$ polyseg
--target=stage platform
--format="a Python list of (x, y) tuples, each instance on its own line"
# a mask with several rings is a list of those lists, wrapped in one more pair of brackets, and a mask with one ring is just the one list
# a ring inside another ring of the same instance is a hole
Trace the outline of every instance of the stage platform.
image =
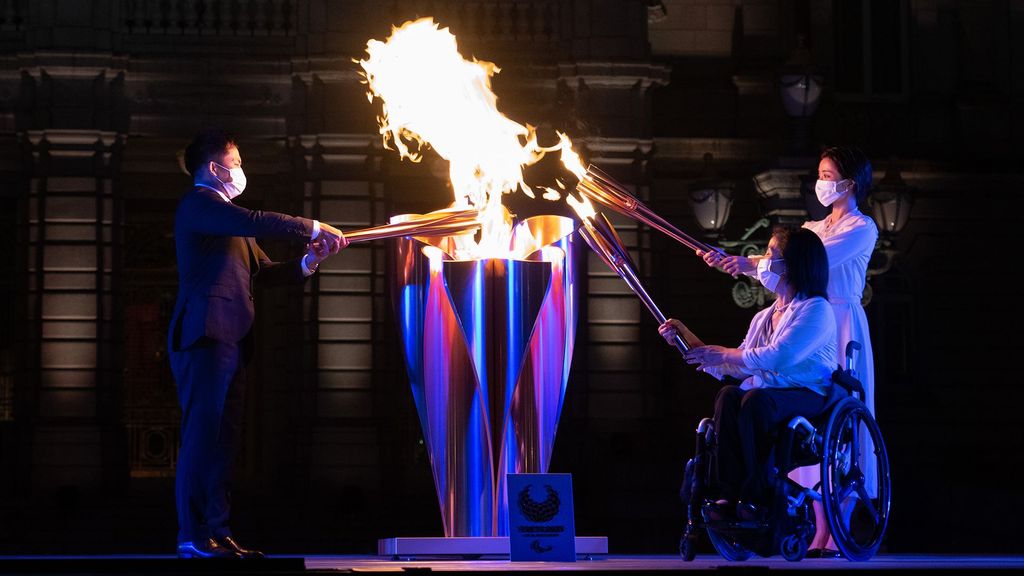
[(332, 555), (298, 556), (277, 555), (262, 560), (213, 561), (201, 560), (179, 560), (170, 556), (0, 556), (0, 574), (164, 574), (271, 574), (278, 575), (388, 572), (403, 573), (459, 573), (474, 572), (540, 574), (580, 571), (625, 574), (661, 574), (676, 572), (729, 574), (804, 573), (809, 571), (852, 572), (877, 571), (910, 573), (919, 572), (942, 572), (964, 574), (974, 571), (1009, 570), (1024, 573), (1024, 556), (890, 555), (881, 555), (868, 562), (858, 563), (835, 559), (808, 559), (798, 563), (790, 563), (780, 558), (758, 559), (732, 563), (712, 555), (703, 555), (688, 564), (675, 556), (647, 556), (607, 555), (570, 563), (511, 562), (506, 559), (387, 559), (376, 556), (354, 556)]

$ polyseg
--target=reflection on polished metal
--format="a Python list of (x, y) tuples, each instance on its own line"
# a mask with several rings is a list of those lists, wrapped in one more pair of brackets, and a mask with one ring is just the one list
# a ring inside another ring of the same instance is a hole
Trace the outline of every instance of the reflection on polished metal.
[(346, 232), (345, 237), (349, 243), (361, 242), (405, 236), (417, 236), (432, 237), (463, 233), (479, 228), (478, 211), (470, 210), (444, 209), (421, 215), (407, 215), (399, 220), (393, 220), (389, 224)]
[[(506, 536), (505, 473), (536, 473), (548, 470), (571, 363), (577, 315), (576, 268), (573, 255), (574, 220), (557, 216), (539, 216), (522, 221), (513, 232), (510, 259), (453, 260), (450, 255), (451, 237), (404, 237), (394, 239), (393, 295), (412, 391), (431, 463), (446, 536)], [(393, 223), (410, 219), (409, 215), (392, 218)]]

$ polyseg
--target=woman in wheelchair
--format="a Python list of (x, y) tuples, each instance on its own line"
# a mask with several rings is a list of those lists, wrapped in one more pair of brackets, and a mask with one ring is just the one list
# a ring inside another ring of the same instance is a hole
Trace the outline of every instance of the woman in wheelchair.
[(805, 228), (791, 231), (776, 229), (758, 269), (758, 279), (778, 296), (774, 303), (754, 316), (745, 338), (737, 349), (705, 344), (678, 320), (669, 319), (658, 330), (669, 341), (677, 333), (693, 346), (685, 356), (686, 361), (718, 379), (736, 378), (741, 384), (723, 386), (716, 399), (715, 418), (718, 446), (719, 501), (713, 513), (721, 517), (734, 515), (746, 520), (757, 517), (770, 500), (769, 472), (772, 466), (773, 433), (780, 425), (796, 416), (812, 417), (822, 412), (826, 406), (837, 355), (835, 319), (826, 295), (828, 280), (828, 261), (824, 246), (818, 236)]
[[(890, 497), (887, 453), (876, 423), (861, 400), (863, 389), (849, 370), (836, 370), (836, 321), (826, 295), (829, 272), (827, 255), (821, 239), (809, 229), (776, 229), (758, 266), (757, 278), (778, 296), (774, 303), (754, 316), (742, 343), (736, 348), (705, 344), (680, 321), (669, 318), (658, 330), (668, 342), (677, 334), (691, 345), (686, 361), (727, 384), (717, 394), (713, 422), (706, 418), (697, 429), (697, 455), (688, 463), (682, 493), (688, 505), (688, 524), (680, 546), (684, 559), (693, 560), (696, 525), (704, 524), (717, 551), (729, 560), (745, 560), (754, 552), (766, 557), (780, 552), (788, 560), (802, 560), (815, 533), (816, 518), (811, 502), (822, 499), (827, 522), (838, 546), (849, 560), (867, 560), (877, 551), (887, 525)], [(823, 489), (805, 488), (785, 476), (792, 468), (814, 464), (820, 466)], [(839, 510), (856, 501), (861, 521), (855, 525)], [(865, 475), (862, 454), (880, 471), (878, 475)], [(858, 346), (852, 342), (846, 355)], [(871, 447), (862, 453), (862, 444)]]

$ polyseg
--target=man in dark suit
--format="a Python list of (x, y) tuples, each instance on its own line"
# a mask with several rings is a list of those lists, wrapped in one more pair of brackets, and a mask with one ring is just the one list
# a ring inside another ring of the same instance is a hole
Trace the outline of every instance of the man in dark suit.
[[(244, 368), (251, 346), (250, 332), (254, 319), (254, 283), (300, 283), (315, 271), (320, 262), (348, 244), (342, 232), (322, 222), (273, 212), (247, 210), (230, 202), (246, 187), (239, 151), (233, 139), (224, 132), (213, 130), (201, 132), (186, 149), (185, 166), (194, 179), (194, 187), (181, 198), (175, 217), (175, 238), (180, 288), (170, 324), (168, 338), (169, 356), (182, 411), (181, 441), (176, 480), (176, 495), (179, 526), (177, 556), (184, 558), (240, 558), (263, 557), (261, 552), (243, 549), (233, 538), (230, 530), (228, 481), (240, 439), (244, 384)], [(302, 239), (309, 243), (306, 254), (290, 262), (272, 262), (254, 240), (261, 237)]]

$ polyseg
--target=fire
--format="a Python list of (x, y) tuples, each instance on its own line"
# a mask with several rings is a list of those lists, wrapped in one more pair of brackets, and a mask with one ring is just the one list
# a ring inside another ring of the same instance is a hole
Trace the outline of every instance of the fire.
[(559, 132), (560, 144), (556, 147), (561, 149), (561, 161), (564, 166), (576, 176), (578, 180), (582, 181), (586, 177), (587, 169), (583, 164), (579, 156), (572, 148), (572, 144), (568, 137)]
[[(481, 230), (479, 239), (461, 238), (455, 256), (460, 259), (509, 257), (512, 227), (511, 216), (502, 204), (502, 196), (520, 189), (532, 199), (536, 195), (523, 178), (522, 168), (537, 162), (547, 153), (561, 149), (563, 161), (569, 153), (579, 163), (568, 138), (559, 133), (560, 143), (548, 149), (539, 145), (534, 128), (509, 119), (497, 109), (497, 98), (491, 89), (491, 77), (501, 71), (494, 63), (476, 60), (468, 61), (459, 53), (455, 36), (429, 18), (422, 18), (393, 29), (387, 41), (370, 40), (367, 44), (367, 58), (358, 62), (364, 71), (370, 101), (380, 98), (383, 110), (378, 120), (385, 146), (397, 150), (401, 157), (418, 163), (422, 158), (421, 150), (429, 146), (450, 163), (449, 175), (454, 195), (453, 208), (475, 208), (480, 214)], [(544, 198), (557, 201), (558, 193), (547, 187)]]
[(567, 203), (573, 208), (581, 220), (586, 220), (594, 218), (596, 216), (596, 212), (588, 198), (584, 196), (580, 195), (578, 199), (574, 194), (568, 194), (566, 198)]

